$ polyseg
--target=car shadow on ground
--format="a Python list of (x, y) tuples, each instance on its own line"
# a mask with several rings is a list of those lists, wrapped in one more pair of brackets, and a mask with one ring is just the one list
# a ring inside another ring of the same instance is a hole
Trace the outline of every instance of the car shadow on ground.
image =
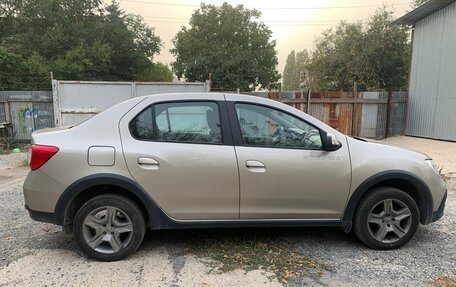
[[(308, 227), (288, 228), (219, 228), (197, 229), (165, 230), (147, 230), (142, 244), (137, 251), (148, 251), (163, 247), (173, 253), (180, 253), (184, 250), (191, 250), (197, 246), (200, 248), (210, 242), (210, 244), (221, 244), (226, 243), (238, 245), (241, 251), (243, 247), (248, 248), (252, 243), (259, 242), (270, 242), (279, 244), (283, 242), (305, 246), (328, 248), (336, 247), (359, 248), (363, 246), (354, 235), (345, 233), (340, 229), (336, 227)], [(51, 249), (60, 249), (74, 252), (79, 256), (85, 257), (74, 239), (72, 234), (64, 234), (60, 227), (47, 224), (38, 228), (34, 233), (37, 235), (21, 242), (27, 242), (26, 246), (28, 250)]]
[(211, 240), (217, 242), (234, 242), (248, 246), (253, 242), (257, 241), (280, 242), (285, 242), (301, 244), (320, 244), (327, 247), (332, 246), (345, 246), (343, 245), (362, 246), (354, 235), (345, 233), (340, 229), (336, 227), (302, 227), (290, 228), (286, 228), (222, 228), (200, 229), (162, 230), (151, 230), (147, 231), (140, 250), (147, 250), (155, 248), (158, 246), (165, 246), (171, 244), (174, 246), (188, 247), (194, 244), (200, 244), (205, 241)]

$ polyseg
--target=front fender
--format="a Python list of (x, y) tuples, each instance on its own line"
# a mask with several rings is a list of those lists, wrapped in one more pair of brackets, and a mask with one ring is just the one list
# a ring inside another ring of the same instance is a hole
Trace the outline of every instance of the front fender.
[[(412, 173), (400, 170), (388, 170), (375, 174), (367, 179), (357, 187), (351, 196), (346, 207), (343, 218), (344, 221), (352, 222), (357, 207), (360, 201), (374, 186), (379, 185), (383, 182), (386, 182), (392, 180), (402, 180), (412, 185), (422, 198), (424, 210), (419, 210), (423, 213), (421, 219), (421, 224), (428, 224), (432, 221), (433, 205), (433, 201), (432, 194), (428, 186), (419, 178)], [(350, 226), (347, 231), (352, 228)]]

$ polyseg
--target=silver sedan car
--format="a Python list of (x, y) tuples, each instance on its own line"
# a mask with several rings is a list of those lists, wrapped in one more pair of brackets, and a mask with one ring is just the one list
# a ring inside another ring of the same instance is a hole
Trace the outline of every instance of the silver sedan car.
[(416, 152), (344, 135), (305, 113), (276, 101), (244, 95), (215, 93), (162, 94), (135, 98), (119, 104), (76, 126), (33, 132), (29, 160), (31, 169), (23, 185), (26, 206), (32, 219), (61, 225), (64, 231), (73, 233), (80, 248), (90, 257), (104, 261), (120, 260), (133, 253), (141, 244), (146, 228), (159, 229), (232, 227), (338, 226), (347, 232), (353, 231), (364, 244), (373, 249), (395, 249), (407, 243), (414, 235), (420, 223), (428, 224), (437, 220), (443, 215), (446, 196), (446, 188), (434, 162), (427, 156)]

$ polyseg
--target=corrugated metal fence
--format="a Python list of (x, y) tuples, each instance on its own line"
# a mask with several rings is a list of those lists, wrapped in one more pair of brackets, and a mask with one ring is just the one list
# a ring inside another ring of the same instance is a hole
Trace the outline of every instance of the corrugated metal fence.
[(4, 127), (8, 125), (12, 126), (12, 135), (8, 135), (16, 142), (21, 141), (29, 141), (31, 137), (31, 133), (36, 130), (44, 128), (53, 127), (53, 116), (52, 91), (0, 91), (0, 122)]
[(358, 92), (355, 97), (353, 92), (332, 92), (312, 93), (310, 99), (310, 107), (307, 111), (307, 94), (298, 92), (252, 92), (247, 94), (273, 99), (290, 105), (309, 114), (345, 134), (379, 139), (389, 136), (400, 135), (404, 134), (406, 113), (406, 92)]

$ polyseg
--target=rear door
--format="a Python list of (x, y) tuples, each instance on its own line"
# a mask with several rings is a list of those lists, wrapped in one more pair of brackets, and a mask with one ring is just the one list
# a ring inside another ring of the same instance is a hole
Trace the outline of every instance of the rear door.
[(227, 120), (227, 114), (223, 95), (212, 94), (199, 97), (195, 96), (176, 95), (170, 100), (170, 96), (152, 96), (130, 111), (120, 124), (123, 148), (126, 162), (132, 177), (150, 194), (152, 198), (170, 217), (180, 220), (195, 220), (234, 219), (239, 218), (239, 184), (237, 162)]

